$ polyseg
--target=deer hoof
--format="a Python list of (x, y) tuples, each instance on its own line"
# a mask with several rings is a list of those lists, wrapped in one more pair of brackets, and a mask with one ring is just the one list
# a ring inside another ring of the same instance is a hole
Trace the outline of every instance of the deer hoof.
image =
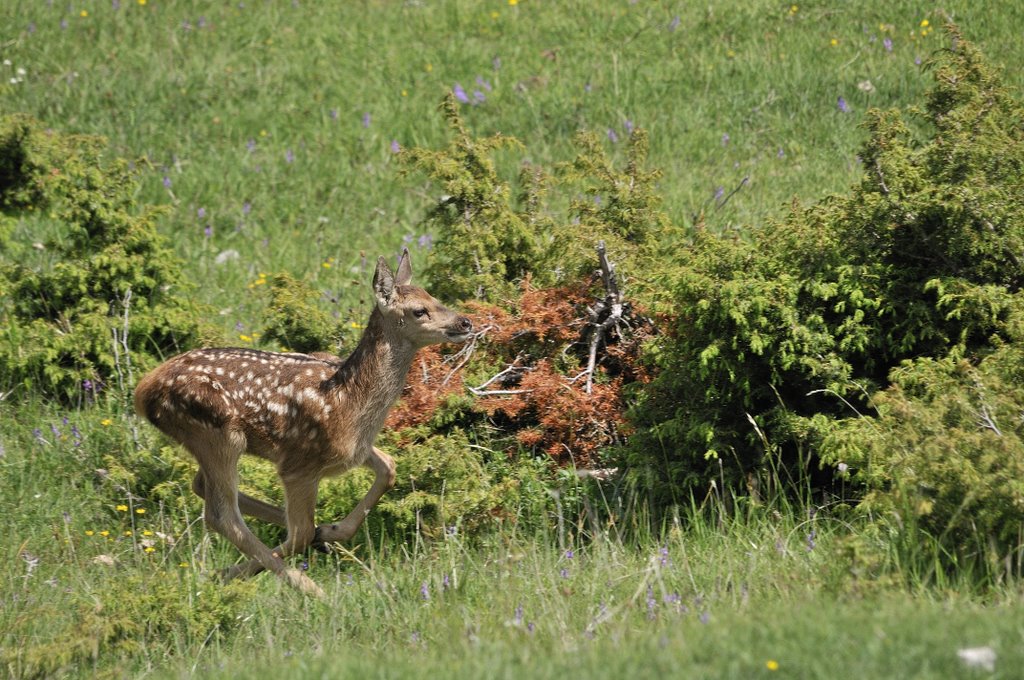
[(295, 588), (304, 594), (324, 600), (326, 596), (323, 590), (313, 581), (307, 576), (300, 571), (295, 569), (286, 569), (281, 575), (284, 580), (291, 586)]

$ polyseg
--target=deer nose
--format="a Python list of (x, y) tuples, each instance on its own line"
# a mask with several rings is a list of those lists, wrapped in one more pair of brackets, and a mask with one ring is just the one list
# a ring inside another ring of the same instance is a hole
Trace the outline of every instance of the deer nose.
[(464, 333), (468, 333), (472, 331), (473, 327), (472, 321), (467, 317), (461, 316), (456, 319), (456, 326), (459, 331)]

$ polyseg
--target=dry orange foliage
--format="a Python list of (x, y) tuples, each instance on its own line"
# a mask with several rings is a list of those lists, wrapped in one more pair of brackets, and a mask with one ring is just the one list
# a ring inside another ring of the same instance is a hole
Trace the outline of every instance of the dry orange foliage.
[(534, 289), (526, 279), (512, 309), (472, 302), (468, 309), (480, 336), (468, 346), (452, 349), (433, 347), (422, 350), (412, 368), (401, 400), (390, 414), (386, 425), (396, 429), (425, 423), (446, 396), (471, 389), (463, 382), (466, 366), (499, 366), (495, 372), (514, 367), (489, 384), (478, 387), (473, 409), (487, 417), (520, 445), (547, 453), (560, 464), (586, 468), (597, 464), (599, 450), (620, 441), (627, 428), (622, 388), (625, 383), (648, 379), (639, 364), (639, 345), (652, 331), (651, 323), (634, 312), (629, 315), (632, 329), (624, 338), (614, 331), (601, 352), (590, 394), (585, 389), (587, 305), (591, 298), (587, 282), (556, 288)]

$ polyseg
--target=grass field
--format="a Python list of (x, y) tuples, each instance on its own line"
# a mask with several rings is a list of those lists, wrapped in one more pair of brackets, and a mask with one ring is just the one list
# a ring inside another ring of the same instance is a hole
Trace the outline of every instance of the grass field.
[[(289, 271), (330, 292), (337, 315), (362, 321), (369, 308), (367, 261), (412, 242), (415, 257), (424, 257), (422, 217), (437, 200), (436, 188), (417, 175), (400, 176), (394, 148), (443, 146), (447, 131), (437, 105), (457, 85), (465, 94), (464, 117), (475, 134), (501, 132), (521, 139), (524, 150), (502, 152), (499, 166), (511, 182), (524, 160), (548, 166), (572, 159), (571, 136), (580, 127), (598, 131), (616, 154), (633, 124), (651, 132), (651, 165), (664, 171), (659, 188), (673, 222), (688, 227), (702, 211), (713, 229), (748, 234), (794, 199), (813, 202), (856, 181), (863, 112), (917, 102), (930, 80), (919, 64), (943, 45), (941, 6), (1019, 88), (1024, 8), (1013, 3), (867, 1), (839, 3), (723, 2), (321, 2), (65, 1), (0, 3), (0, 113), (25, 112), (62, 131), (107, 136), (112, 154), (138, 160), (142, 172), (139, 202), (167, 206), (160, 228), (184, 260), (202, 302), (212, 305), (227, 344), (259, 344), (261, 288), (268, 272)], [(109, 473), (136, 449), (181, 465), (153, 430), (129, 414), (122, 394), (92, 406), (72, 411), (36, 401), (0, 402), (0, 512), (7, 522), (0, 569), (0, 660), (11, 677), (345, 677), (555, 677), (577, 672), (594, 677), (1019, 677), (1024, 664), (1024, 621), (1019, 584), (1002, 584), (981, 595), (955, 572), (937, 580), (910, 563), (901, 578), (881, 583), (843, 568), (845, 517), (793, 504), (685, 513), (661, 533), (635, 528), (622, 539), (614, 526), (586, 532), (552, 512), (483, 536), (402, 542), (365, 531), (346, 554), (308, 556), (309, 573), (328, 592), (325, 603), (306, 600), (267, 576), (222, 587), (208, 574), (238, 558), (235, 549), (203, 532), (194, 499), (171, 506), (141, 502)], [(993, 671), (966, 668), (956, 651), (988, 646), (998, 655)], [(27, 242), (45, 240), (38, 223), (26, 221), (15, 236)]]

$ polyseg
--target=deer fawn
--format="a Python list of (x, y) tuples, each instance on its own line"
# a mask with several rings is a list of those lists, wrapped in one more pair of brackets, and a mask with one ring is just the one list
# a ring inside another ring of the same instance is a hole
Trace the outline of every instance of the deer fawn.
[[(394, 459), (372, 445), (388, 412), (401, 393), (416, 350), (429, 344), (466, 341), (473, 333), (470, 319), (452, 312), (422, 289), (410, 285), (412, 273), (408, 250), (403, 251), (396, 273), (379, 257), (372, 283), (377, 302), (356, 349), (346, 360), (324, 353), (277, 353), (245, 349), (197, 349), (172, 358), (142, 378), (135, 391), (135, 410), (187, 449), (199, 464), (192, 490), (203, 499), (206, 525), (229, 539), (250, 561), (226, 570), (226, 579), (269, 570), (304, 592), (322, 596), (320, 588), (301, 571), (288, 568), (283, 558), (311, 546), (351, 539), (382, 495), (395, 485)], [(360, 464), (373, 470), (376, 478), (367, 494), (341, 522), (315, 526), (314, 513), (318, 484), (323, 477), (341, 474)], [(285, 508), (280, 508), (238, 492), (237, 462), (247, 452), (273, 462), (284, 488)], [(285, 543), (272, 550), (260, 541), (243, 522), (242, 513), (286, 527)]]

